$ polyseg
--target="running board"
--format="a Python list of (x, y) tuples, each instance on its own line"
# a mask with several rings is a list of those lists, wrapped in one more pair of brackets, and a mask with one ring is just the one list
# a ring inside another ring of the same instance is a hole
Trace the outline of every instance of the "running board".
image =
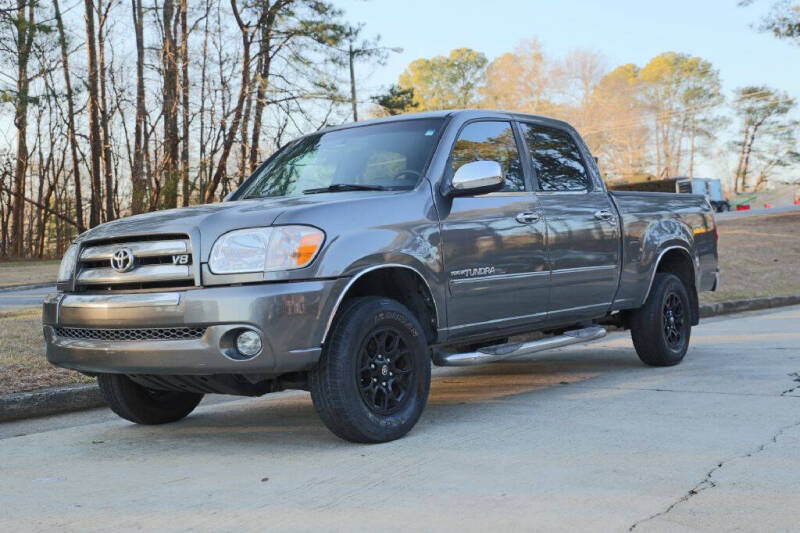
[(436, 352), (433, 359), (434, 364), (438, 366), (468, 366), (494, 362), (526, 355), (546, 350), (595, 340), (604, 337), (607, 332), (605, 328), (598, 326), (593, 326), (585, 328), (567, 331), (562, 334), (534, 341), (519, 343), (512, 343), (485, 347), (473, 352), (445, 354)]

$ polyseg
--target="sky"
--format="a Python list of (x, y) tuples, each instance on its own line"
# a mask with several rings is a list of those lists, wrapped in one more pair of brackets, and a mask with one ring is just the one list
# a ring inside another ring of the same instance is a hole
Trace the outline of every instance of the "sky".
[[(775, 0), (756, 0), (750, 5), (740, 8), (738, 0), (488, 0), (336, 0), (335, 4), (346, 11), (346, 20), (364, 23), (364, 37), (379, 35), (383, 46), (404, 48), (401, 53), (391, 53), (385, 66), (359, 65), (359, 100), (363, 101), (396, 82), (399, 75), (412, 60), (447, 54), (456, 47), (468, 47), (484, 53), (489, 60), (511, 50), (521, 40), (537, 37), (550, 59), (562, 58), (572, 49), (579, 48), (600, 52), (607, 58), (609, 69), (630, 62), (642, 67), (654, 56), (667, 51), (686, 53), (708, 60), (719, 71), (726, 99), (730, 103), (734, 89), (750, 85), (764, 85), (784, 91), (800, 99), (800, 48), (754, 28)], [(715, 155), (698, 161), (698, 176), (731, 176), (735, 170), (735, 159), (724, 146), (737, 135), (735, 123), (731, 123), (721, 135)], [(775, 178), (796, 180), (797, 176), (791, 171), (778, 171)]]
[(602, 52), (608, 59), (611, 67), (627, 63), (643, 66), (654, 56), (666, 51), (684, 52), (707, 59), (719, 70), (727, 97), (736, 87), (764, 84), (800, 96), (800, 48), (753, 29), (774, 0), (758, 0), (748, 7), (739, 7), (737, 0), (674, 0), (670, 1), (634, 0), (491, 0), (336, 0), (336, 5), (346, 10), (348, 20), (365, 23), (365, 37), (380, 34), (383, 45), (404, 48), (403, 53), (393, 53), (384, 67), (364, 67), (367, 78), (364, 90), (368, 93), (396, 82), (398, 76), (413, 59), (445, 54), (456, 47), (468, 47), (483, 52), (490, 60), (512, 49), (521, 40), (536, 36), (551, 57), (563, 57), (570, 49), (581, 48)]

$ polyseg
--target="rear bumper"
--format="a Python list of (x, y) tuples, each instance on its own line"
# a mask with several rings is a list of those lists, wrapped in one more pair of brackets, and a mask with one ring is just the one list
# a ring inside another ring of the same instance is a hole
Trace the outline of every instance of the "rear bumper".
[[(53, 294), (44, 301), (43, 320), (47, 359), (55, 365), (91, 373), (158, 374), (188, 375), (239, 374), (277, 375), (311, 368), (319, 358), (327, 319), (346, 280), (322, 280), (314, 281), (207, 288), (168, 293), (106, 294), (99, 295)], [(196, 338), (161, 340), (148, 339), (124, 340), (104, 340), (59, 336), (58, 328), (133, 330), (141, 328), (173, 328), (194, 327), (206, 328), (202, 335)], [(248, 361), (232, 357), (232, 340), (242, 327), (258, 331), (262, 339), (262, 351)]]

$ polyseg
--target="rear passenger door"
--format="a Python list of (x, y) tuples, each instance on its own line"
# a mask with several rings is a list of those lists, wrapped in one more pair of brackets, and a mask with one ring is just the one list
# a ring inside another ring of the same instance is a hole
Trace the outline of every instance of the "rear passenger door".
[(574, 134), (567, 129), (536, 123), (521, 123), (521, 133), (531, 158), (536, 184), (536, 193), (547, 223), (547, 257), (551, 272), (551, 281), (549, 319), (589, 318), (602, 315), (611, 304), (617, 286), (619, 271), (619, 230), (616, 209), (602, 185), (593, 178), (582, 150)]
[(453, 336), (462, 336), (542, 320), (546, 317), (549, 275), (545, 263), (545, 225), (529, 183), (524, 174), (521, 155), (523, 151), (512, 122), (501, 120), (480, 120), (467, 123), (461, 130), (452, 148), (446, 179), (451, 179), (455, 171), (463, 164), (479, 160), (492, 160), (501, 163), (506, 183), (501, 191), (473, 196), (461, 196), (449, 199), (440, 212), (440, 224), (449, 289), (448, 304), (448, 326)]

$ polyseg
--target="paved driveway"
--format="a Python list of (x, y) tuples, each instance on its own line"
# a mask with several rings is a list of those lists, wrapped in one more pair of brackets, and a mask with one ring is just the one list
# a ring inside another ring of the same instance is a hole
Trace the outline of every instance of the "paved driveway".
[(419, 425), (406, 439), (383, 445), (350, 445), (331, 436), (317, 419), (307, 393), (297, 392), (202, 406), (185, 421), (162, 427), (139, 427), (115, 418), (104, 410), (0, 425), (0, 532), (30, 529), (287, 530), (542, 530), (643, 531), (796, 530), (800, 521), (800, 410), (800, 307), (707, 320), (695, 333), (687, 360), (678, 367), (657, 369), (641, 366), (625, 333), (614, 334), (591, 346), (567, 348), (525, 361), (435, 371), (430, 404)]

